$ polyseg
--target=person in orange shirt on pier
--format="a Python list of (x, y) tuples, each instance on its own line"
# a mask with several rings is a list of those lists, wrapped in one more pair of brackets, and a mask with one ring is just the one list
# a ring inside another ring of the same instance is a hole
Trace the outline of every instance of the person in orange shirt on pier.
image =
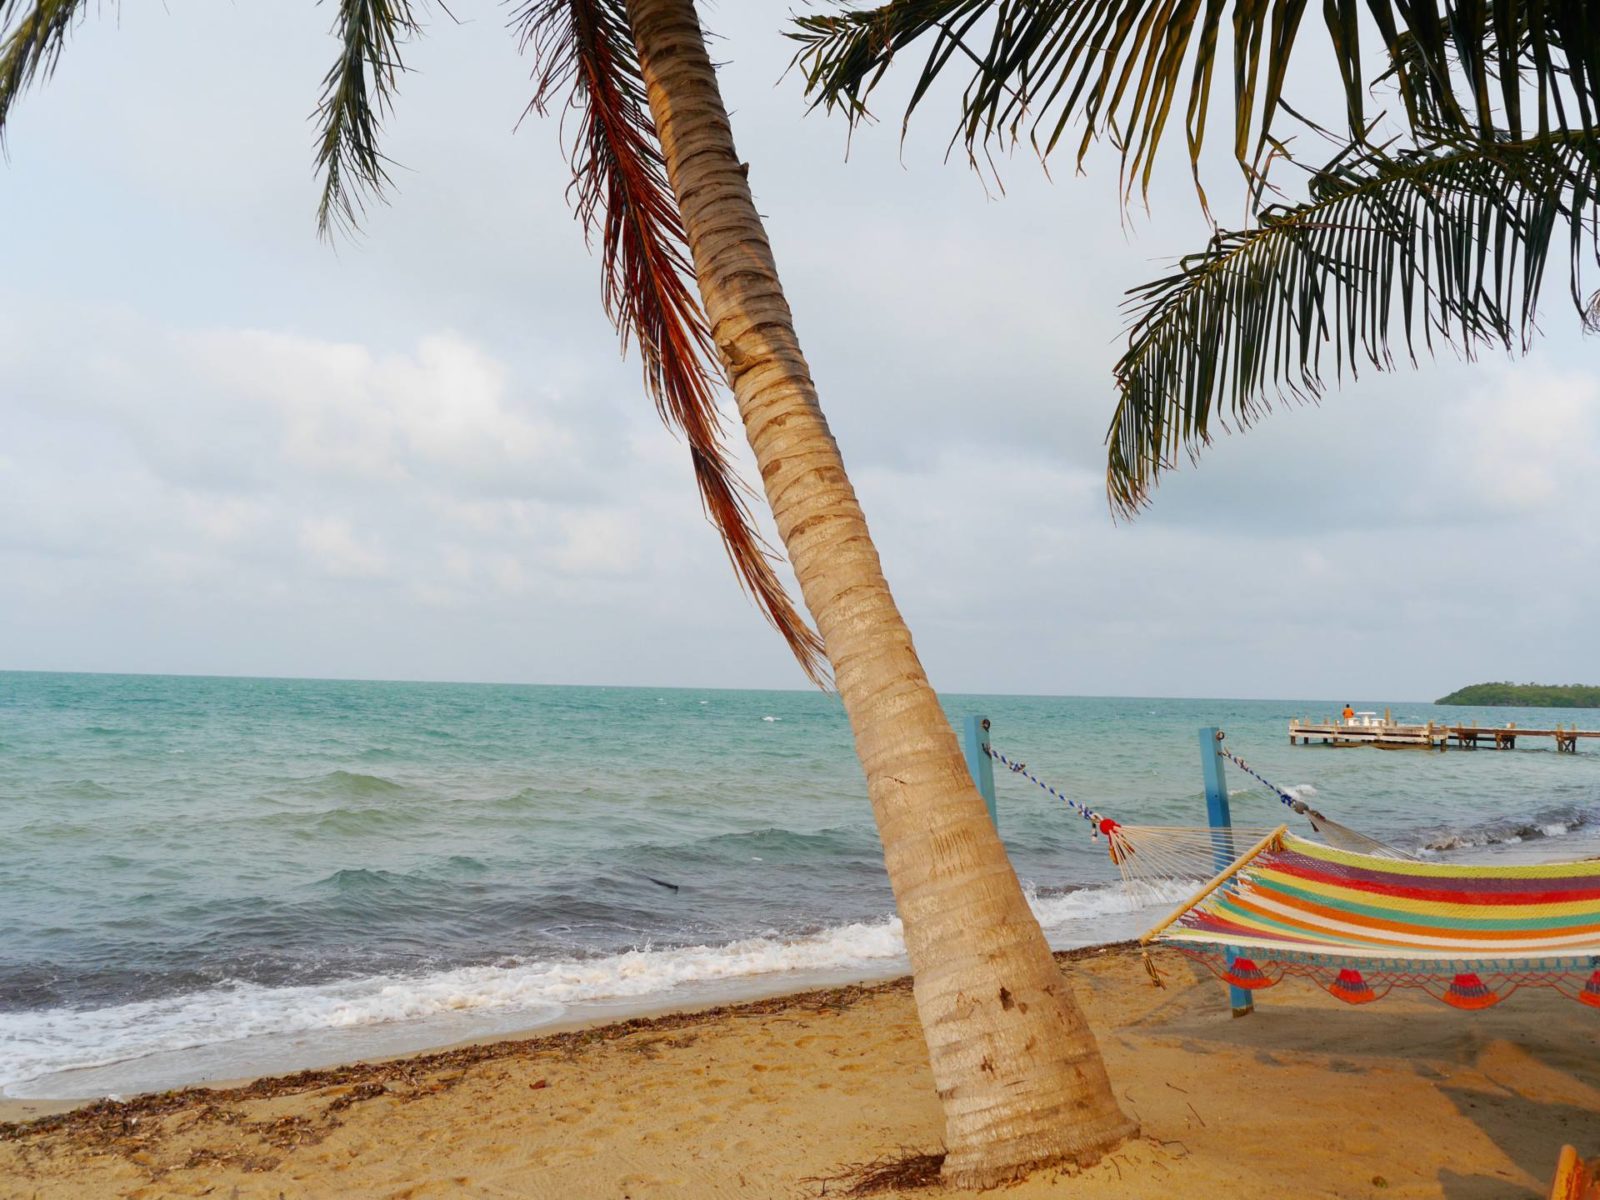
[(1347, 724), (1354, 718), (1355, 712), (1350, 704), (1347, 702), (1342, 712), (1342, 717)]

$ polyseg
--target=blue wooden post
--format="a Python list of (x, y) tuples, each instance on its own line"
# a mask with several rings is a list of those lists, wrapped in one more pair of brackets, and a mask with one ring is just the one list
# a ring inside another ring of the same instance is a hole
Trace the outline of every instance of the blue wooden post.
[[(1236, 857), (1221, 746), (1221, 733), (1214, 727), (1204, 727), (1199, 730), (1199, 737), (1209, 826), (1214, 831), (1212, 837), (1214, 870), (1219, 873), (1227, 868)], [(1253, 996), (1249, 990), (1230, 985), (1229, 990), (1233, 1016), (1238, 1017), (1249, 1015), (1253, 1010)], [(1230, 950), (1224, 956), (1230, 966), (1236, 955)]]
[(998, 820), (993, 761), (988, 754), (990, 722), (986, 716), (970, 715), (964, 719), (963, 746), (966, 762), (976, 787), (984, 799), (993, 825), (998, 833)]

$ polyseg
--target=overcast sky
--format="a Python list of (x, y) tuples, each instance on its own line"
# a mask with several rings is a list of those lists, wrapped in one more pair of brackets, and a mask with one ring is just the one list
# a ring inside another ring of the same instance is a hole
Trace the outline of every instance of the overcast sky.
[[(399, 191), (357, 241), (332, 249), (315, 238), (311, 111), (333, 50), (327, 5), (171, 0), (110, 9), (75, 33), (55, 79), (16, 107), (0, 182), (0, 668), (750, 687), (804, 687), (798, 669), (740, 592), (697, 503), (684, 450), (661, 426), (599, 308), (597, 267), (567, 209), (566, 166), (554, 121), (517, 121), (530, 89), (500, 6), (469, 0), (429, 23), (389, 129)], [(1474, 680), (1596, 681), (1600, 372), (1559, 287), (1546, 293), (1545, 339), (1528, 359), (1439, 364), (1348, 384), (1318, 407), (1283, 410), (1168, 478), (1143, 518), (1114, 525), (1101, 486), (1122, 293), (1205, 240), (1184, 165), (1169, 155), (1148, 215), (1123, 218), (1110, 154), (1079, 177), (1062, 158), (1049, 179), (1024, 157), (1005, 164), (1003, 198), (943, 156), (945, 125), (928, 120), (899, 148), (896, 116), (847, 144), (838, 119), (808, 115), (778, 30), (788, 5), (724, 3), (710, 10), (727, 100), (815, 376), (895, 589), (935, 685), (949, 691), (1424, 700)]]

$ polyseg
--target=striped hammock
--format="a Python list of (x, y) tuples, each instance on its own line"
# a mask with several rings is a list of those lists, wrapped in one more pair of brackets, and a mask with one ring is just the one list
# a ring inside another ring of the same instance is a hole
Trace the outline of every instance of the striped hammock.
[(1171, 945), (1206, 963), (1227, 982), (1247, 990), (1270, 986), (1287, 974), (1310, 977), (1339, 999), (1355, 1004), (1375, 1001), (1395, 986), (1419, 987), (1459, 1009), (1487, 1009), (1521, 986), (1551, 986), (1591, 1007), (1600, 1009), (1600, 862), (1483, 866), (1402, 861), (1337, 849), (1296, 837), (1281, 827), (1255, 845), (1141, 940)]

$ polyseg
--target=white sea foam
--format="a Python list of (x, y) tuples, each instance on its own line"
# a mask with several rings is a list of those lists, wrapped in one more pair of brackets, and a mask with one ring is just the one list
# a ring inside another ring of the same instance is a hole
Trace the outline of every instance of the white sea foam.
[[(414, 978), (380, 976), (318, 985), (273, 988), (244, 984), (95, 1010), (54, 1009), (0, 1014), (0, 1092), (18, 1095), (82, 1094), (83, 1082), (54, 1084), (46, 1076), (157, 1056), (180, 1062), (151, 1075), (100, 1073), (129, 1091), (124, 1075), (169, 1084), (203, 1078), (201, 1069), (182, 1070), (182, 1054), (193, 1062), (245, 1064), (241, 1069), (287, 1069), (308, 1064), (305, 1048), (314, 1044), (321, 1062), (414, 1048), (488, 1031), (537, 1027), (579, 1006), (644, 1007), (688, 996), (711, 996), (776, 976), (841, 978), (887, 974), (905, 966), (900, 919), (838, 925), (799, 938), (757, 937), (721, 945), (663, 949), (643, 948), (605, 957), (466, 967)], [(1029, 899), (1052, 943), (1059, 946), (1116, 940), (1137, 930), (1139, 904), (1118, 884)], [(269, 1068), (245, 1052), (228, 1053), (227, 1045), (272, 1038), (279, 1044)], [(407, 1037), (397, 1030), (407, 1023), (419, 1027)]]
[(245, 984), (89, 1011), (58, 1009), (0, 1015), (0, 1089), (16, 1092), (15, 1085), (42, 1075), (243, 1039), (361, 1030), (384, 1024), (454, 1017), (519, 1015), (518, 1025), (529, 1028), (555, 1020), (573, 1004), (665, 997), (683, 988), (782, 972), (864, 969), (904, 953), (897, 920), (840, 926), (798, 939), (754, 938), (719, 946), (697, 946), (667, 950), (641, 949), (604, 957), (461, 968), (417, 978), (375, 977), (311, 986), (270, 988)]
[[(429, 979), (406, 981), (379, 977), (327, 985), (273, 988), (244, 984), (94, 1010), (54, 1009), (0, 1014), (0, 1092), (20, 1095), (39, 1094), (15, 1085), (46, 1075), (254, 1038), (295, 1036), (356, 1028), (373, 1023), (424, 1019), (458, 1012), (483, 1002), (487, 994), (498, 992), (502, 1002), (514, 1002), (515, 986), (474, 988), (458, 971)], [(530, 1024), (559, 1015), (561, 1006), (525, 997)]]
[(1052, 943), (1058, 947), (1120, 940), (1142, 930), (1146, 922), (1142, 915), (1152, 905), (1172, 905), (1192, 894), (1194, 887), (1189, 881), (1142, 881), (1132, 888), (1119, 884), (1105, 885), (1044, 897), (1029, 893), (1030, 903)]

